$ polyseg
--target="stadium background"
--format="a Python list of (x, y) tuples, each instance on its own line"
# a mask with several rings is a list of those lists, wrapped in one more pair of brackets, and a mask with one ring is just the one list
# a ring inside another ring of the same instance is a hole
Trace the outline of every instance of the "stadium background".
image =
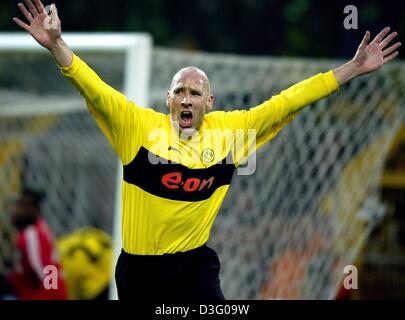
[[(169, 48), (181, 50), (172, 52), (180, 55), (185, 52), (203, 52), (261, 56), (336, 59), (351, 58), (365, 30), (369, 30), (374, 34), (387, 25), (400, 32), (400, 42), (405, 34), (405, 8), (401, 1), (337, 1), (332, 3), (306, 0), (284, 1), (202, 1), (193, 3), (189, 1), (170, 1), (156, 0), (139, 2), (123, 1), (55, 1), (59, 8), (64, 31), (84, 32), (103, 31), (111, 32), (134, 31), (143, 31), (151, 34), (158, 54)], [(362, 266), (359, 276), (359, 290), (351, 292), (349, 298), (357, 299), (366, 298), (403, 298), (405, 294), (403, 289), (405, 281), (405, 221), (403, 217), (405, 197), (405, 132), (403, 128), (394, 141), (390, 154), (385, 163), (385, 173), (381, 182), (381, 193), (383, 201), (392, 209), (391, 213), (375, 228), (356, 264)], [(15, 0), (0, 4), (0, 31), (16, 31), (17, 27), (12, 24), (10, 18), (18, 14)], [(359, 30), (346, 30), (343, 26), (343, 8), (348, 4), (356, 5), (359, 13)], [(158, 82), (152, 79), (152, 84)]]

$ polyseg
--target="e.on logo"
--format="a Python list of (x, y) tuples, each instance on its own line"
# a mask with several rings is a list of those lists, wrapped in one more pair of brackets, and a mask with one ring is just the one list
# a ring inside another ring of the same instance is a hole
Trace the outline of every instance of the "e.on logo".
[(200, 191), (204, 189), (209, 189), (212, 185), (214, 181), (215, 177), (213, 175), (211, 178), (202, 180), (198, 178), (189, 178), (184, 181), (182, 180), (182, 176), (181, 172), (172, 172), (164, 175), (161, 180), (164, 186), (170, 189), (179, 189), (181, 186), (185, 192), (191, 192)]

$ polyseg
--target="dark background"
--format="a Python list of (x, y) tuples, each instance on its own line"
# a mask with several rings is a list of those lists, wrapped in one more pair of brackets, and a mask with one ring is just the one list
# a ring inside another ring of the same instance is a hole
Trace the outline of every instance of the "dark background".
[[(370, 30), (373, 35), (387, 25), (400, 32), (399, 41), (405, 33), (405, 1), (395, 0), (341, 1), (309, 0), (202, 0), (198, 1), (184, 0), (147, 0), (140, 1), (114, 0), (56, 0), (64, 31), (82, 31), (91, 32), (95, 31), (112, 32), (127, 31), (132, 32), (143, 31), (152, 34), (155, 45), (160, 46), (217, 52), (261, 55), (342, 58), (351, 57), (366, 30)], [(17, 7), (18, 1), (1, 0), (0, 9), (0, 31), (16, 31), (20, 29), (10, 20), (15, 15), (21, 16)], [(342, 12), (346, 5), (355, 5), (358, 10), (358, 30), (347, 30), (342, 26), (346, 15)], [(45, 5), (53, 2), (45, 1)]]

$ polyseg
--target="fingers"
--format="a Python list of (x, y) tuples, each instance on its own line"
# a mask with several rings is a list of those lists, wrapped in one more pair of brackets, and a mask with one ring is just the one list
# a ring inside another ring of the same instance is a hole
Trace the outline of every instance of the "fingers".
[(386, 63), (396, 58), (398, 55), (399, 54), (398, 51), (396, 51), (389, 56), (385, 58), (384, 59), (384, 63)]
[(31, 23), (33, 20), (33, 18), (31, 14), (25, 7), (22, 3), (18, 3), (18, 6), (20, 10), (27, 20)]
[(39, 0), (33, 0), (34, 3), (38, 12), (38, 13), (42, 13), (46, 10), (45, 9), (41, 1)]
[(30, 30), (30, 26), (19, 19), (15, 17), (14, 16), (13, 20), (15, 23), (23, 29), (29, 32)]
[(38, 14), (38, 12), (36, 8), (31, 1), (32, 0), (24, 0), (24, 1), (33, 17), (35, 18)]
[(390, 27), (387, 27), (383, 29), (375, 38), (372, 42), (373, 43), (375, 43), (380, 44), (381, 42), (388, 33), (390, 31)]
[(397, 32), (394, 32), (392, 33), (385, 38), (379, 45), (383, 50), (398, 34)]
[(371, 32), (367, 31), (366, 32), (365, 36), (364, 36), (362, 41), (360, 45), (361, 48), (366, 47), (366, 45), (367, 45), (370, 38), (370, 33)]
[(383, 55), (383, 57), (385, 57), (389, 55), (396, 50), (402, 45), (400, 44), (402, 43), (398, 42), (388, 48), (382, 51)]

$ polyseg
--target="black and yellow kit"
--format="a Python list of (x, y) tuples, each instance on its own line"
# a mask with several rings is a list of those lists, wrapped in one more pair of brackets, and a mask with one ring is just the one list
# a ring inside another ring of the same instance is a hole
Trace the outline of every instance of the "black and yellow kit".
[[(316, 75), (293, 86), (260, 105), (248, 110), (227, 112), (217, 111), (206, 114), (201, 127), (198, 132), (184, 140), (176, 131), (170, 120), (170, 116), (150, 109), (141, 107), (130, 101), (126, 97), (103, 82), (93, 70), (74, 54), (71, 66), (61, 69), (63, 75), (71, 81), (85, 99), (90, 112), (123, 163), (122, 200), (122, 238), (124, 251), (130, 254), (143, 255), (161, 255), (165, 253), (183, 252), (200, 247), (207, 242), (212, 225), (230, 185), (232, 175), (244, 156), (254, 151), (273, 138), (304, 107), (338, 90), (338, 84), (332, 71)], [(248, 129), (255, 131), (255, 143), (248, 139)], [(240, 132), (244, 137), (235, 143)], [(243, 148), (239, 147), (242, 140)]]

